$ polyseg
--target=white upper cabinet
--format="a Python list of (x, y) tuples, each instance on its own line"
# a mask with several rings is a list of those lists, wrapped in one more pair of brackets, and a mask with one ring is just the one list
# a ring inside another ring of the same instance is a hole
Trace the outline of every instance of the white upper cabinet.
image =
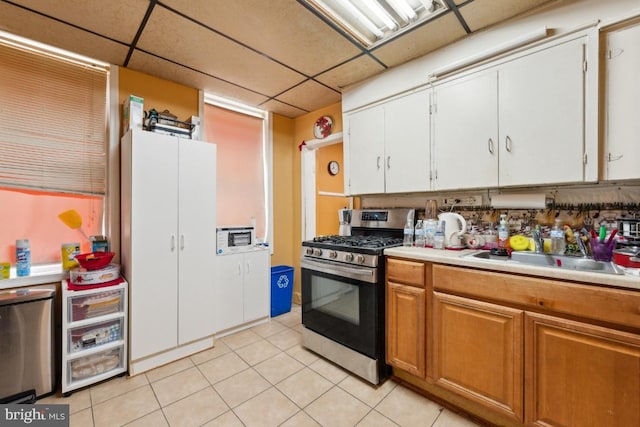
[(605, 74), (604, 105), (605, 112), (604, 129), (604, 179), (609, 180), (635, 179), (640, 178), (640, 144), (638, 140), (640, 132), (640, 24), (636, 19), (635, 24), (610, 31), (605, 34), (606, 40), (606, 48), (603, 53), (604, 70)]
[(373, 107), (346, 115), (344, 121), (346, 125), (345, 146), (346, 167), (345, 172), (345, 193), (350, 194), (375, 194), (425, 191), (430, 189), (429, 97), (427, 90), (420, 90)]
[(478, 73), (443, 84), (435, 88), (434, 93), (433, 124), (434, 190), (494, 187), (498, 185), (498, 114), (497, 97), (498, 73), (494, 70)]
[(434, 189), (438, 190), (583, 182), (586, 178), (585, 163), (587, 149), (585, 133), (586, 77), (586, 37), (559, 43), (503, 62), (491, 68), (437, 85), (434, 89)]
[(580, 182), (584, 181), (585, 125), (585, 46), (583, 40), (579, 39), (551, 47), (507, 63), (499, 68), (499, 135), (500, 141), (499, 186), (546, 184)]

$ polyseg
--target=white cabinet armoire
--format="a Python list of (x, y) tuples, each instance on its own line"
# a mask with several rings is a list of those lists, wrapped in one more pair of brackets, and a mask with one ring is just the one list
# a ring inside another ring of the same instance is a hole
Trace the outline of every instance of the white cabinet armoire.
[(212, 346), (215, 320), (213, 307), (215, 274), (216, 226), (216, 145), (139, 130), (131, 130), (122, 139), (121, 203), (122, 257), (123, 273), (130, 285), (130, 375), (137, 374)]

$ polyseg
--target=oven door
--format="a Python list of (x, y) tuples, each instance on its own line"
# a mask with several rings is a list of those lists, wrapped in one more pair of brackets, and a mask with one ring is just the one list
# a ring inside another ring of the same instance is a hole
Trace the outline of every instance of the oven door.
[(384, 341), (380, 334), (384, 333), (384, 303), (383, 284), (378, 279), (378, 269), (352, 266), (329, 261), (312, 260), (304, 258), (301, 262), (302, 282), (302, 322), (305, 327), (356, 351), (375, 359), (383, 355), (381, 347)]

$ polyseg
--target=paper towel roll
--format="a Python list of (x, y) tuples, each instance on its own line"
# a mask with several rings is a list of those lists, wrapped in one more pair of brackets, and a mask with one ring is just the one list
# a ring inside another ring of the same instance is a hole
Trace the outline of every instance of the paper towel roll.
[(534, 194), (498, 194), (491, 196), (491, 206), (495, 208), (531, 209), (540, 209), (546, 207), (546, 195), (543, 193), (538, 193)]

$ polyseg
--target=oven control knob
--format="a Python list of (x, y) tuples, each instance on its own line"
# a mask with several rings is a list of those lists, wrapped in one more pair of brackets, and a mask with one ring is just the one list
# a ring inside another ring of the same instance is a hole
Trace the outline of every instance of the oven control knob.
[(306, 248), (306, 255), (312, 255), (313, 253), (313, 249), (311, 248)]
[(337, 252), (333, 250), (329, 252), (329, 258), (333, 259), (337, 258)]
[(322, 250), (317, 248), (315, 249), (313, 249), (313, 254), (316, 256), (321, 256), (322, 254)]
[(356, 262), (360, 264), (364, 263), (365, 259), (364, 255), (357, 255), (356, 260)]
[(348, 263), (349, 262), (353, 261), (354, 257), (353, 253), (349, 253), (345, 254), (345, 259)]

